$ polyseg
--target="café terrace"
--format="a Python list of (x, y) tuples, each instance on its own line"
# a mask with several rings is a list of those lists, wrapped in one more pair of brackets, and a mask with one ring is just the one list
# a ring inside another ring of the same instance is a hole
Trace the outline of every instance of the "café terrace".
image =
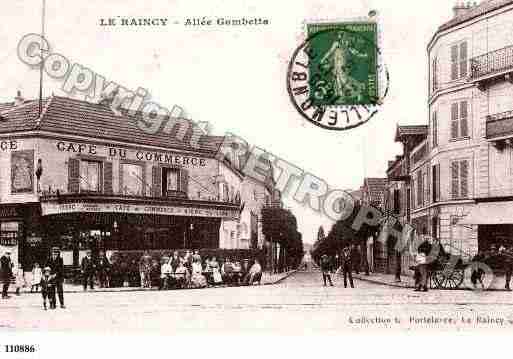
[(261, 209), (275, 198), (272, 176), (262, 182), (244, 175), (237, 158), (217, 157), (223, 137), (203, 135), (197, 147), (189, 145), (186, 138), (179, 140), (171, 134), (143, 132), (137, 125), (140, 115), (115, 114), (106, 103), (93, 103), (57, 96), (44, 99), (41, 115), (38, 100), (25, 100), (18, 96), (14, 102), (0, 104), (0, 252), (10, 249), (16, 262), (20, 262), (28, 270), (35, 261), (43, 261), (52, 245), (61, 246), (65, 265), (76, 266), (87, 250), (91, 249), (94, 254), (104, 250), (107, 254), (117, 251), (193, 249), (261, 249), (264, 245), (261, 223)]

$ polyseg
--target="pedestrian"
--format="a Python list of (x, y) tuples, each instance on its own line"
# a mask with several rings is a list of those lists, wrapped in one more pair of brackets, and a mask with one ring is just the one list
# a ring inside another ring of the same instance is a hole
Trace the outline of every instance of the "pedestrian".
[(151, 286), (151, 270), (152, 264), (151, 257), (148, 253), (144, 253), (140, 260), (139, 265), (139, 270), (141, 283), (141, 287), (144, 288), (150, 288)]
[(418, 252), (416, 255), (415, 259), (417, 267), (418, 273), (418, 280), (417, 285), (415, 289), (415, 291), (427, 291), (427, 273), (426, 254), (422, 252)]
[(86, 255), (82, 260), (81, 265), (81, 269), (83, 286), (83, 290), (86, 291), (88, 282), (92, 291), (94, 288), (94, 281), (96, 266), (92, 257), (91, 250), (87, 250)]
[(15, 278), (15, 292), (18, 297), (21, 293), (21, 289), (25, 287), (26, 285), (24, 273), (24, 271), (20, 262), (14, 274)]
[(10, 257), (11, 253), (8, 249), (0, 259), (0, 281), (2, 284), (2, 299), (9, 299), (8, 293), (8, 289), (11, 281), (12, 275), (12, 269), (13, 265)]
[(324, 286), (328, 285), (327, 284), (327, 279), (329, 282), (330, 286), (334, 286), (333, 285), (331, 278), (331, 273), (333, 269), (332, 262), (328, 255), (324, 253), (321, 257), (320, 261), (320, 265), (322, 273)]
[(35, 262), (32, 271), (31, 291), (32, 292), (34, 291), (38, 292), (40, 284), (42, 277), (42, 270), (39, 264), (40, 263)]
[(501, 254), (505, 275), (505, 290), (507, 291), (511, 291), (510, 285), (513, 267), (513, 252), (511, 251), (511, 247), (507, 248), (503, 246), (498, 250)]
[(349, 279), (349, 283), (351, 288), (354, 288), (354, 284), (352, 274), (352, 260), (351, 251), (349, 247), (345, 247), (342, 252), (341, 259), (341, 266), (343, 274), (344, 284), (344, 288), (347, 288), (347, 279)]
[(43, 298), (43, 306), (44, 310), (47, 310), (47, 298), (50, 305), (50, 309), (56, 309), (55, 285), (55, 277), (51, 275), (51, 267), (45, 267), (42, 273), (42, 276), (40, 282), (42, 298)]
[(360, 255), (359, 246), (356, 246), (354, 243), (351, 247), (351, 256), (353, 268), (355, 274), (359, 275), (360, 271)]
[(98, 265), (97, 267), (99, 283), (101, 288), (106, 288), (110, 286), (109, 284), (110, 280), (111, 269), (111, 265), (108, 259), (103, 251), (100, 254), (98, 261)]
[(60, 306), (63, 310), (66, 308), (64, 304), (63, 284), (64, 280), (64, 269), (63, 260), (60, 254), (60, 249), (57, 247), (53, 247), (52, 250), (51, 256), (48, 261), (45, 267), (49, 267), (51, 271), (51, 275), (53, 276), (54, 280), (55, 289), (58, 295)]
[(470, 278), (474, 289), (478, 288), (477, 287), (477, 286), (478, 281), (481, 285), (482, 289), (484, 289), (483, 277), (485, 273), (484, 271), (479, 264), (484, 263), (486, 258), (485, 252), (481, 251), (483, 250), (478, 250), (478, 253), (472, 258), (472, 262), (476, 264), (476, 266), (472, 268), (471, 276)]

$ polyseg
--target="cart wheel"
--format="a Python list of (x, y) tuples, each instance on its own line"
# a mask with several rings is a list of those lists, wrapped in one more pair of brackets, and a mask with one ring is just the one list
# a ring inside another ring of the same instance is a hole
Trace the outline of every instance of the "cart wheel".
[(445, 279), (445, 278), (442, 272), (440, 271), (433, 271), (432, 273), (431, 271), (432, 288), (438, 289), (442, 288), (443, 283)]
[(451, 289), (455, 289), (459, 287), (462, 283), (464, 278), (464, 272), (461, 270), (454, 270), (446, 271), (442, 270), (435, 273), (435, 283), (439, 283), (438, 284), (437, 288)]

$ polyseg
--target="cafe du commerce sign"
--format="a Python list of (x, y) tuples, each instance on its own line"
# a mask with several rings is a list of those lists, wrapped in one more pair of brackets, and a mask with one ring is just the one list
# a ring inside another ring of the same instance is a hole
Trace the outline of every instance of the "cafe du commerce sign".
[(56, 143), (56, 147), (59, 152), (64, 152), (89, 155), (99, 155), (111, 158), (117, 158), (123, 160), (133, 160), (164, 163), (177, 166), (194, 167), (203, 167), (207, 166), (207, 159), (195, 156), (176, 153), (154, 151), (138, 150), (129, 150), (122, 148), (109, 146), (105, 147), (93, 144), (58, 141)]
[(135, 214), (158, 215), (184, 216), (195, 217), (223, 218), (228, 219), (238, 219), (240, 215), (238, 209), (227, 209), (205, 208), (181, 206), (142, 205), (107, 203), (92, 203), (78, 202), (76, 203), (42, 203), (42, 215), (49, 215), (75, 213), (112, 213)]

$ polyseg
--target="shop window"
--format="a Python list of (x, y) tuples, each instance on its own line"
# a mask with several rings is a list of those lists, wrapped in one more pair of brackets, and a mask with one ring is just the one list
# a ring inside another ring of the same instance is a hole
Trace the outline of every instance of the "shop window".
[(100, 192), (101, 167), (101, 163), (96, 161), (80, 161), (80, 190), (90, 192)]
[(18, 245), (19, 223), (17, 222), (0, 222), (0, 245), (5, 246), (14, 246)]
[(132, 195), (139, 196), (143, 195), (143, 170), (142, 166), (134, 164), (126, 164), (122, 164), (122, 193), (126, 195)]

